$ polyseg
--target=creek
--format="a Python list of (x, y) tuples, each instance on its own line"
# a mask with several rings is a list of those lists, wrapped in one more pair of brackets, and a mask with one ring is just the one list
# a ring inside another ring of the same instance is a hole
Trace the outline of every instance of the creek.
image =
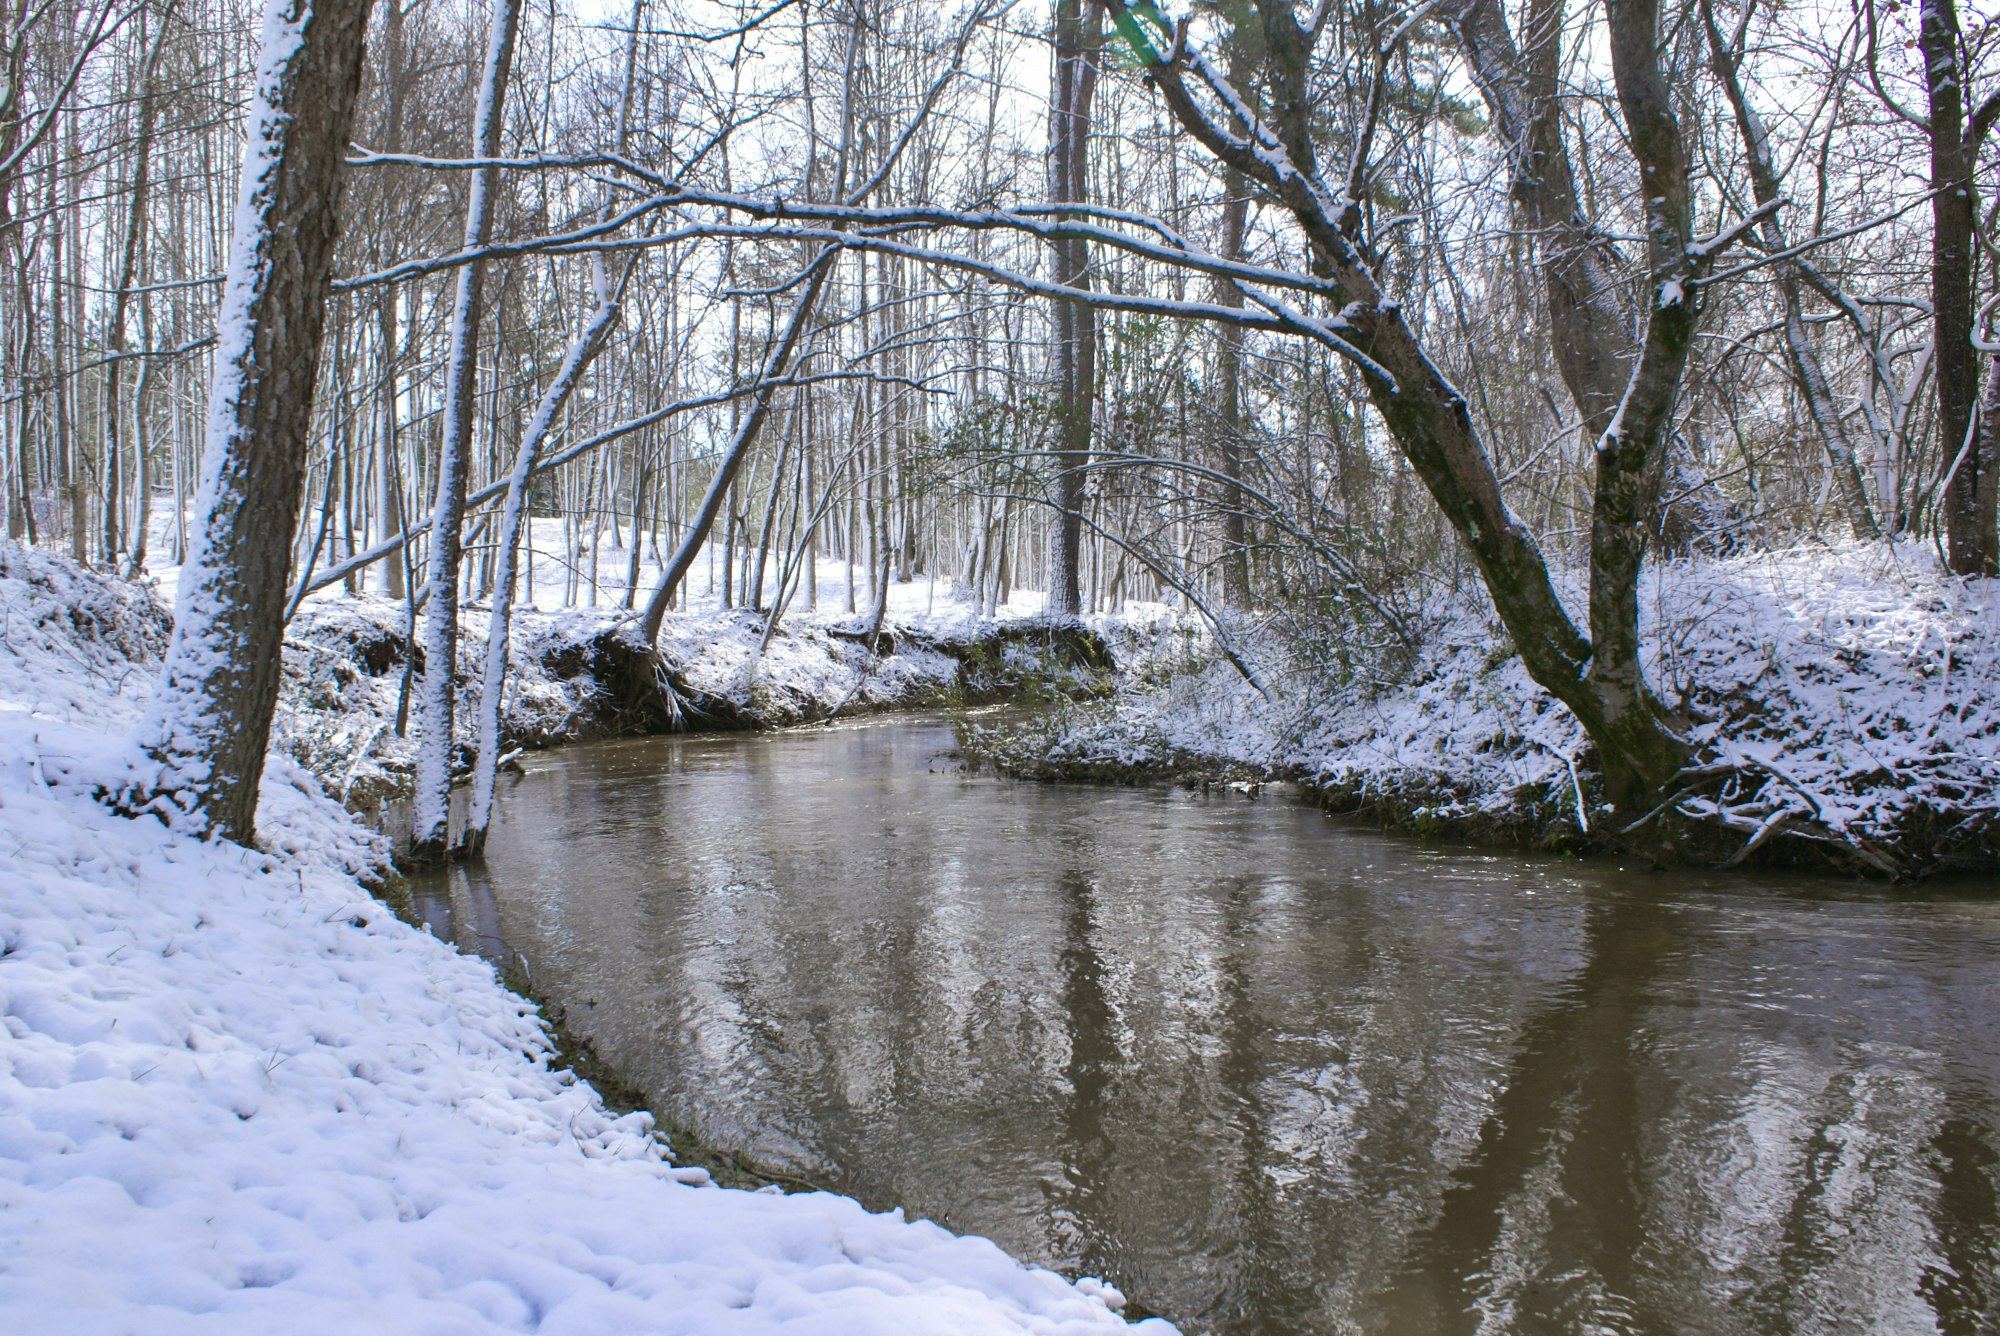
[(516, 968), (663, 1119), (783, 1173), (989, 1238), (1031, 1263), (1113, 1279), (1141, 1309), (1215, 1332), (1901, 1332), (2000, 1331), (2000, 901), (1980, 883), (1911, 891), (1800, 877), (1675, 872), (1439, 846), (1363, 829), (1276, 794), (1025, 784), (965, 771), (948, 720), (905, 716), (789, 733), (627, 740), (533, 754), (503, 788), (485, 859), (417, 882), (416, 909), (433, 930)]

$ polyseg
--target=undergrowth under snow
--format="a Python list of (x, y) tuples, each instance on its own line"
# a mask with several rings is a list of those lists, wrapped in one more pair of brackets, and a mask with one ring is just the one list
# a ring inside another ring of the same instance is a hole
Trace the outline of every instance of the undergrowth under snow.
[[(1661, 563), (1650, 569), (1642, 591), (1649, 674), (1713, 779), (1692, 782), (1680, 805), (1689, 815), (1726, 824), (1748, 839), (1777, 833), (1822, 844), (1880, 870), (1911, 871), (1990, 860), (2000, 837), (2000, 582), (1955, 579), (1919, 544), (1849, 546)], [(1339, 670), (1322, 644), (1313, 656), (1275, 636), (1239, 635), (1262, 692), (1216, 657), (1124, 692), (1110, 706), (1079, 706), (1037, 738), (1024, 768), (1054, 773), (1216, 761), (1298, 776), (1350, 802), (1418, 823), (1471, 821), (1580, 838), (1618, 818), (1598, 801), (1587, 742), (1571, 714), (1529, 678), (1484, 600), (1441, 601), (1416, 623), (1406, 657), (1351, 655)]]
[(266, 852), (200, 842), (110, 811), (91, 796), (128, 772), (126, 729), (143, 705), (165, 625), (147, 595), (47, 556), (0, 544), (0, 1327), (21, 1333), (149, 1332), (1076, 1332), (1120, 1326), (1109, 1288), (1022, 1267), (991, 1244), (825, 1194), (782, 1196), (722, 1189), (668, 1162), (644, 1115), (611, 1116), (589, 1087), (550, 1067), (549, 1037), (528, 1004), (499, 985), (491, 969), (396, 919), (356, 883), (383, 855), (379, 839), (353, 823), (297, 763), (277, 754), (265, 778), (260, 826)]

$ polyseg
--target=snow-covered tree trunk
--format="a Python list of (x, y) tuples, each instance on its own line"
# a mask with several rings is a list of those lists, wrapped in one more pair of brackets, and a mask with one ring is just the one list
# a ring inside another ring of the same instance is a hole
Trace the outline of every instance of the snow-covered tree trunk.
[(471, 856), (481, 852), (490, 820), (500, 740), (501, 718), (509, 659), (511, 616), (516, 576), (516, 556), (527, 512), (528, 488), (543, 445), (560, 410), (619, 315), (616, 299), (607, 294), (568, 350), (564, 360), (542, 398), (520, 442), (509, 480), (497, 544), (495, 576), (476, 728), (477, 752), (462, 851)]
[(159, 768), (130, 799), (171, 819), (189, 816), (203, 830), (246, 843), (254, 836), (257, 796), (280, 679), (283, 611), (300, 502), (343, 166), (359, 85), (370, 0), (268, 0), (264, 19), (225, 284), (216, 316), (216, 362), (209, 400), (196, 521), (178, 592), (175, 626), (160, 684), (137, 739)]
[(2000, 521), (2000, 353), (1996, 353), (1990, 364), (1982, 399), (1978, 411), (1978, 441), (1976, 448), (1983, 463), (1974, 494), (1973, 517), (1977, 530), (1990, 536), (1996, 534), (1996, 523)]
[[(422, 642), (424, 661), (417, 697), (419, 733), (410, 858), (417, 863), (440, 861), (447, 853), (449, 800), (453, 746), (461, 527), (471, 452), (477, 373), (477, 339), (483, 311), (484, 262), (476, 260), (460, 268), (451, 328), (443, 434), (435, 495)], [(488, 161), (498, 156), (503, 126), (504, 102), (518, 28), (519, 0), (496, 0), (475, 119), (474, 153)], [(468, 198), (464, 245), (468, 251), (484, 246), (490, 233), (492, 199), (499, 169), (489, 164), (474, 171)]]
[(1982, 473), (2000, 465), (1984, 455), (1974, 421), (1979, 377), (1973, 334), (1977, 217), (1973, 155), (1967, 152), (1965, 70), (1959, 57), (1963, 39), (1954, 0), (1922, 0), (1918, 41), (1927, 95), (1932, 217), (1931, 290), (1940, 481), (1939, 505), (1950, 567), (1959, 574), (2000, 575), (2000, 542), (1989, 519), (1984, 523), (1979, 502)]

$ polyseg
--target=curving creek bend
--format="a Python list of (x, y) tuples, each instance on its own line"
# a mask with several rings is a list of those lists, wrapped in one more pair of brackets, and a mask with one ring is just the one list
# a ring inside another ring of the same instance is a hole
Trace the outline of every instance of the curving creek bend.
[(1433, 846), (1365, 831), (1278, 796), (1023, 784), (963, 771), (948, 721), (906, 717), (804, 732), (623, 741), (537, 754), (504, 790), (485, 861), (416, 885), (418, 912), (442, 935), (528, 969), (534, 989), (667, 1120), (768, 1167), (994, 1240), (1030, 1262), (1114, 1279), (1134, 1304), (1201, 1332), (1997, 1332), (2000, 1320), (2000, 898), (1978, 883), (1903, 892), (1800, 877), (1672, 874)]

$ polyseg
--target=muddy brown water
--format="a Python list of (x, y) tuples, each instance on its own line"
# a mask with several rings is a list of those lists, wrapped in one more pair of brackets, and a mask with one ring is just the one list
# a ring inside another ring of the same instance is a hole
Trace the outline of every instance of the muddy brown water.
[(717, 1145), (864, 1200), (988, 1236), (1036, 1264), (1113, 1279), (1142, 1308), (1210, 1332), (2000, 1332), (2000, 897), (1978, 883), (1902, 892), (1830, 880), (1653, 872), (1433, 846), (1361, 830), (1281, 797), (1015, 783), (962, 770), (947, 721), (903, 719), (789, 734), (615, 742), (536, 755), (503, 792), (485, 861), (418, 885), (418, 911), (443, 935), (525, 967), (579, 1035), (650, 1095), (655, 1111)]

